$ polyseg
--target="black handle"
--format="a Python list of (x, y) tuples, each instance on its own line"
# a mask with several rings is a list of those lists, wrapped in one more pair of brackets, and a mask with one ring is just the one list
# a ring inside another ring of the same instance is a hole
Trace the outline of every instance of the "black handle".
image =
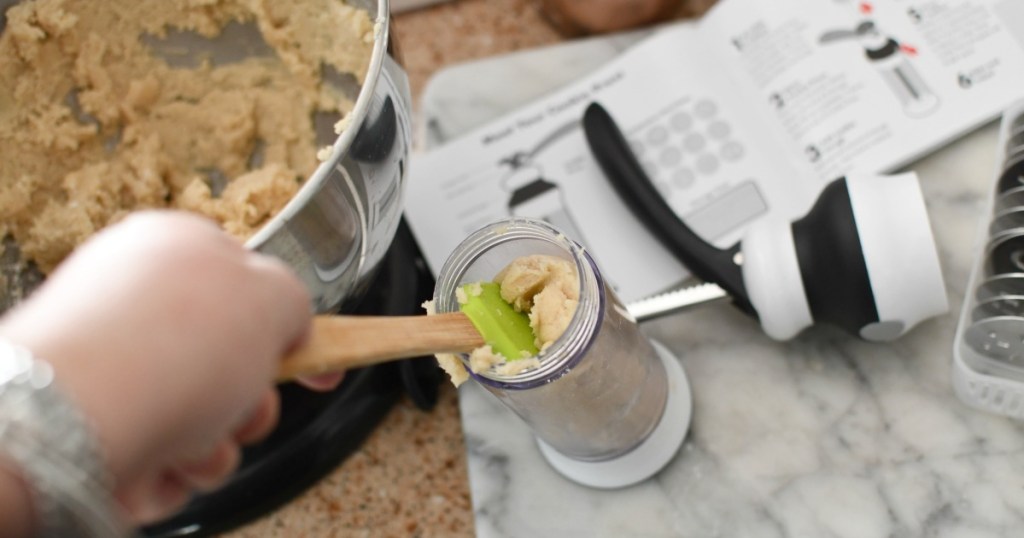
[(740, 266), (734, 261), (741, 247), (738, 243), (725, 251), (706, 242), (680, 219), (657, 190), (642, 168), (621, 131), (606, 110), (599, 103), (591, 103), (584, 113), (583, 126), (586, 138), (592, 153), (609, 181), (632, 212), (659, 241), (699, 279), (717, 284), (730, 294), (735, 305), (745, 312), (756, 317), (756, 312), (749, 302)]

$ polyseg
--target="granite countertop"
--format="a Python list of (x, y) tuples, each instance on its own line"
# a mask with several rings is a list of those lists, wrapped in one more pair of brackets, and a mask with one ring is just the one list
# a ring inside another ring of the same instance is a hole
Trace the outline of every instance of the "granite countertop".
[[(281, 509), (224, 536), (233, 538), (289, 536), (474, 536), (474, 519), (468, 484), (466, 447), (461, 426), (457, 393), (447, 382), (442, 389), (435, 410), (423, 412), (407, 399), (400, 401), (362, 447), (317, 485)], [(557, 43), (565, 39), (542, 17), (538, 2), (530, 0), (458, 0), (401, 14), (393, 21), (401, 60), (409, 75), (415, 109), (419, 110), (421, 94), (431, 76), (445, 66), (519, 50)], [(683, 5), (678, 16), (687, 16), (689, 12)]]

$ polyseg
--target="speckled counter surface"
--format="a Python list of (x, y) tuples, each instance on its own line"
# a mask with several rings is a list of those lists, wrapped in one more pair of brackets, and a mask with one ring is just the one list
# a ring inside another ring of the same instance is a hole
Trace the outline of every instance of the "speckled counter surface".
[[(441, 389), (439, 404), (430, 412), (422, 412), (406, 399), (400, 402), (358, 451), (314, 487), (281, 509), (224, 536), (234, 538), (252, 537), (391, 536), (474, 536), (474, 527), (467, 475), (466, 450), (460, 422), (456, 391), (447, 385)], [(528, 0), (472, 0), (450, 2), (397, 16), (394, 26), (403, 63), (407, 68), (417, 109), (420, 95), (430, 76), (444, 66), (521, 49), (555, 43), (562, 39), (542, 18), (535, 2)]]

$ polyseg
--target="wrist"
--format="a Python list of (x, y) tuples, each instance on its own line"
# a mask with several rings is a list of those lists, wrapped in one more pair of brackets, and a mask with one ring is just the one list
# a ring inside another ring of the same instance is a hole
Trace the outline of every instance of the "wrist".
[(22, 478), (15, 470), (14, 463), (0, 457), (0, 536), (23, 537), (33, 536), (35, 532), (34, 510), (31, 501), (31, 494), (29, 488)]
[(95, 351), (89, 341), (75, 331), (55, 331), (38, 322), (38, 312), (31, 312), (35, 315), (9, 315), (0, 326), (0, 351), (6, 342), (27, 349), (33, 356), (43, 358), (53, 368), (55, 388), (85, 417), (105, 468), (116, 480), (133, 472), (139, 458), (134, 455), (141, 452), (133, 443), (132, 429), (139, 427), (138, 421), (129, 420), (145, 412), (136, 405), (124, 405), (124, 402), (138, 399), (130, 391), (133, 387), (132, 383), (117, 383), (117, 394), (111, 395), (111, 383), (103, 383), (122, 373), (124, 379), (132, 379), (133, 372), (117, 371), (111, 372), (108, 366), (120, 362), (109, 353), (103, 355)]
[(20, 476), (23, 480), (20, 488), (10, 484), (12, 498), (17, 497), (17, 490), (29, 490), (30, 516), (44, 536), (80, 535), (85, 536), (116, 536), (122, 534), (121, 522), (110, 493), (110, 484), (91, 429), (79, 411), (53, 384), (53, 371), (48, 363), (36, 360), (26, 349), (0, 340), (0, 455), (16, 467), (19, 474), (13, 475), (7, 470), (7, 477)]

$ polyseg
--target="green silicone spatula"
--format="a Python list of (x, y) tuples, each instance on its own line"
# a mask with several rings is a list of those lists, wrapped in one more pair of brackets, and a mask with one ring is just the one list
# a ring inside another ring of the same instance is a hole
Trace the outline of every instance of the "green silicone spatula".
[(318, 316), (314, 318), (311, 334), (307, 341), (283, 360), (278, 371), (278, 381), (287, 381), (299, 376), (341, 371), (393, 360), (443, 353), (469, 352), (487, 343), (510, 361), (536, 355), (538, 351), (534, 343), (534, 337), (527, 315), (516, 311), (501, 298), (497, 284), (482, 283), (478, 295), (474, 284), (463, 286), (467, 299), (460, 312), (417, 316)]
[(494, 351), (509, 360), (514, 360), (531, 357), (538, 353), (533, 332), (526, 314), (517, 311), (500, 296), (500, 286), (496, 283), (488, 282), (480, 284), (478, 289), (473, 285), (467, 285), (462, 288), (466, 296), (466, 302), (460, 305), (460, 309), (470, 320)]

